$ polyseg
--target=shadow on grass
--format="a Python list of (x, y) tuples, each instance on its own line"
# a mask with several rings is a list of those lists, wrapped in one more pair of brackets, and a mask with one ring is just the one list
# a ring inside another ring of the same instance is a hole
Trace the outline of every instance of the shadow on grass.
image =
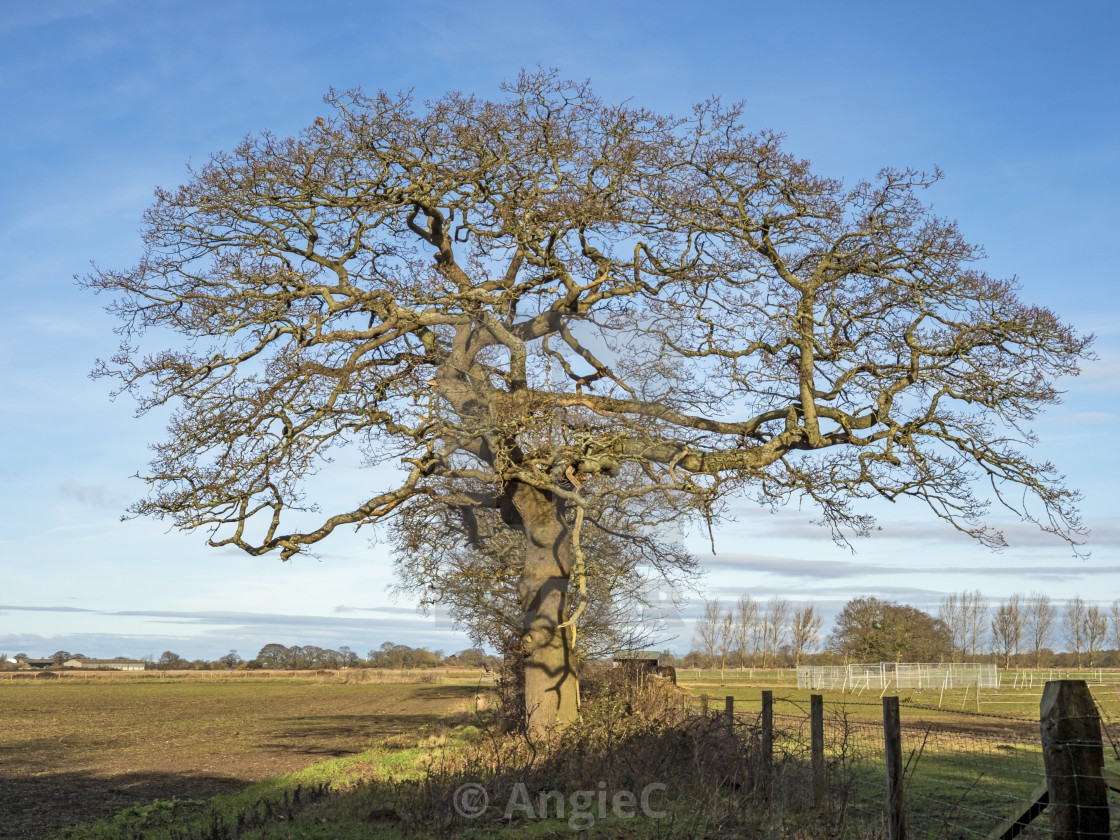
[(374, 740), (416, 730), (434, 720), (431, 714), (402, 714), (372, 717), (368, 715), (324, 715), (277, 719), (279, 731), (270, 739), (262, 739), (258, 745), (263, 749), (279, 752), (293, 752), (320, 757), (337, 757), (360, 753)]
[(0, 776), (0, 838), (19, 838), (23, 840), (37, 840), (78, 822), (99, 817), (110, 817), (128, 807), (158, 799), (206, 799), (215, 795), (235, 793), (247, 787), (251, 782), (240, 778), (207, 774), (149, 773), (126, 773), (110, 776), (93, 775), (87, 772), (62, 772), (30, 776)]

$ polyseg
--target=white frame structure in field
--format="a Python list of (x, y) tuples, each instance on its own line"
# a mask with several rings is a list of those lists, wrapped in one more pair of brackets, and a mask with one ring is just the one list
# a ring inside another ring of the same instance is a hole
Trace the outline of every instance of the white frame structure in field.
[(881, 662), (876, 664), (866, 663), (855, 663), (847, 665), (804, 665), (797, 668), (798, 689), (823, 690), (884, 689), (888, 687), (920, 689), (946, 689), (972, 687), (981, 688), (998, 688), (999, 677), (996, 665), (989, 663), (909, 663)]

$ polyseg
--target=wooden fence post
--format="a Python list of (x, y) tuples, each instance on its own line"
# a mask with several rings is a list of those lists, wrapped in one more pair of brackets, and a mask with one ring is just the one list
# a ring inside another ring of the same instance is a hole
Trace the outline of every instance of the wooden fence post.
[(1103, 750), (1099, 715), (1087, 684), (1082, 680), (1058, 680), (1046, 683), (1040, 705), (1040, 724), (1043, 756), (1049, 791), (1049, 814), (1053, 840), (1083, 840), (1111, 837), (1106, 784), (1102, 774)]
[(733, 726), (734, 722), (734, 697), (728, 694), (725, 698), (725, 716), (728, 726)]
[(700, 695), (700, 701), (701, 705), (700, 712), (701, 716), (706, 718), (709, 713), (709, 695), (705, 693)]
[(888, 800), (887, 816), (888, 820), (888, 840), (906, 840), (905, 808), (899, 706), (899, 700), (897, 696), (882, 697), (883, 709), (885, 752)]
[(760, 754), (760, 779), (762, 784), (761, 793), (764, 800), (769, 802), (771, 791), (773, 772), (773, 691), (764, 689), (761, 693), (762, 708), (761, 713)]
[(824, 738), (823, 715), (823, 696), (819, 694), (812, 694), (810, 698), (811, 759), (812, 767), (812, 799), (814, 808), (818, 810), (822, 809), (825, 803), (826, 788), (824, 770)]

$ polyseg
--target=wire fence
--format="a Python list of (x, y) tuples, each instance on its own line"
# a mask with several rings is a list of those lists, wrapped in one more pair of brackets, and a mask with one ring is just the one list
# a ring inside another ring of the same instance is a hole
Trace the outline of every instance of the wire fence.
[[(1023, 812), (1033, 793), (1046, 778), (1042, 753), (1038, 737), (1009, 731), (985, 732), (975, 728), (949, 728), (943, 724), (903, 727), (903, 741), (910, 758), (906, 783), (906, 802), (911, 836), (935, 838), (988, 837), (995, 828), (1015, 814)], [(1028, 825), (1020, 836), (1026, 838), (1051, 836), (1048, 814), (1044, 811)]]
[[(900, 724), (902, 768), (901, 779), (907, 837), (937, 840), (1004, 836), (1036, 840), (1052, 837), (1052, 819), (1061, 819), (1062, 804), (1038, 805), (1049, 796), (1059, 796), (1067, 778), (1077, 787), (1099, 783), (1103, 797), (1109, 771), (1118, 771), (1115, 780), (1120, 782), (1120, 714), (1100, 712), (1104, 769), (1087, 776), (1075, 767), (1052, 766), (1048, 777), (1037, 710), (1034, 719), (943, 710), (934, 715), (911, 707)], [(772, 697), (772, 786), (769, 804), (780, 817), (814, 813), (835, 838), (897, 837), (891, 832), (884, 728), (869, 705), (883, 709), (883, 704), (846, 697), (821, 700), (822, 736), (815, 762), (812, 713), (800, 699)], [(1077, 735), (1087, 716), (1053, 718), (1055, 750), (1067, 758), (1081, 750), (1101, 749), (1102, 741)], [(1103, 833), (1076, 836), (1120, 836), (1120, 794), (1109, 792), (1112, 816), (1105, 811)], [(764, 714), (755, 708), (740, 707), (735, 717), (737, 725), (758, 729), (764, 725)], [(1010, 829), (1015, 817), (1031, 821)]]

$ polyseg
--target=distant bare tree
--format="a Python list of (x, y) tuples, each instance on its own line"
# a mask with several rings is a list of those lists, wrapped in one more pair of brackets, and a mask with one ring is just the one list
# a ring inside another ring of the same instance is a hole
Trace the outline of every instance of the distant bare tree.
[(1108, 615), (1104, 609), (1095, 604), (1085, 608), (1083, 623), (1083, 635), (1085, 648), (1088, 658), (1088, 667), (1095, 667), (1097, 654), (1104, 648), (1108, 634)]
[(740, 668), (744, 668), (750, 654), (752, 665), (757, 652), (757, 644), (758, 636), (757, 631), (759, 620), (759, 605), (750, 595), (744, 594), (739, 597), (735, 611), (735, 641), (740, 660)]
[(734, 648), (735, 635), (734, 612), (729, 609), (721, 616), (718, 626), (718, 649), (720, 661), (719, 665), (722, 680), (728, 656)]
[(961, 595), (961, 606), (965, 631), (965, 650), (968, 657), (974, 659), (982, 652), (988, 627), (987, 617), (989, 609), (989, 600), (977, 589), (971, 592), (963, 591)]
[(790, 610), (790, 605), (787, 599), (777, 596), (773, 596), (768, 601), (761, 621), (762, 629), (764, 654), (767, 664), (773, 665), (782, 646), (785, 642), (788, 634), (788, 622)]
[(709, 667), (714, 663), (717, 651), (720, 645), (722, 616), (720, 600), (716, 598), (705, 602), (704, 614), (697, 622), (693, 638), (693, 645), (698, 648), (707, 658)]
[(764, 621), (763, 607), (759, 603), (758, 608), (759, 612), (753, 628), (751, 644), (752, 656), (752, 665), (757, 666), (765, 664), (766, 646), (766, 629)]
[(1063, 628), (1067, 642), (1072, 652), (1076, 654), (1078, 668), (1082, 667), (1082, 655), (1085, 649), (1086, 613), (1086, 605), (1080, 595), (1076, 595), (1067, 602), (1063, 615)]
[(816, 647), (819, 637), (823, 618), (816, 611), (814, 605), (808, 604), (797, 607), (794, 611), (790, 627), (791, 646), (793, 651), (795, 667), (799, 666), (802, 653), (810, 652)]
[(978, 589), (970, 592), (966, 590), (942, 598), (937, 617), (950, 629), (955, 647), (963, 658), (975, 658), (982, 648), (987, 628), (986, 618), (989, 602)]
[(1036, 668), (1041, 666), (1042, 651), (1047, 648), (1053, 633), (1057, 612), (1049, 597), (1043, 593), (1033, 592), (1026, 600), (1024, 604), (1024, 626), (1034, 657), (1034, 664)]
[(1010, 667), (1011, 657), (1019, 651), (1024, 627), (1023, 596), (1019, 593), (1014, 593), (1009, 600), (1000, 604), (991, 622), (991, 630), (994, 649), (999, 654), (1005, 669)]
[(1110, 611), (1111, 613), (1111, 630), (1112, 634), (1111, 641), (1112, 649), (1120, 654), (1120, 597), (1112, 602)]
[(949, 633), (952, 640), (953, 658), (956, 662), (959, 652), (963, 653), (967, 643), (967, 634), (964, 623), (962, 607), (959, 594), (953, 593), (941, 598), (937, 616)]

